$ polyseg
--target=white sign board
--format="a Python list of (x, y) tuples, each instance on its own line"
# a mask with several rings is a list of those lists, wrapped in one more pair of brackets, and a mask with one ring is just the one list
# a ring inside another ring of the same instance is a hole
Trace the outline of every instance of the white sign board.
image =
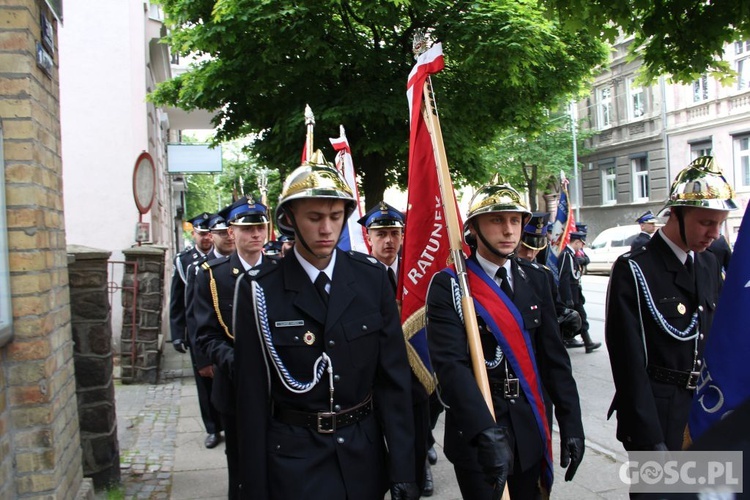
[(222, 154), (221, 145), (211, 149), (207, 144), (167, 144), (167, 150), (168, 172), (173, 174), (184, 173), (213, 173), (222, 171)]

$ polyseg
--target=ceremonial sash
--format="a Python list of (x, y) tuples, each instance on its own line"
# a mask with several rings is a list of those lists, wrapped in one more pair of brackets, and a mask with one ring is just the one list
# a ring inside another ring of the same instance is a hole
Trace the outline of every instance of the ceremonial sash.
[[(469, 259), (466, 263), (468, 280), (477, 315), (481, 317), (501, 348), (518, 380), (521, 387), (532, 409), (543, 442), (544, 454), (544, 463), (542, 469), (542, 486), (547, 492), (551, 491), (553, 476), (552, 442), (546, 415), (541, 383), (534, 355), (530, 334), (524, 328), (520, 311), (500, 288), (494, 280), (487, 275), (478, 263)], [(452, 267), (445, 270), (455, 278), (456, 274)]]

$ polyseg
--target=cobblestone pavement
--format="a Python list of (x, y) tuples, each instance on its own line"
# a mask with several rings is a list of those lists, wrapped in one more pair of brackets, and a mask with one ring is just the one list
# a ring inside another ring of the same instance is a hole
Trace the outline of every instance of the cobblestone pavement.
[[(126, 499), (142, 499), (165, 500), (170, 498), (177, 432), (177, 422), (179, 417), (182, 382), (179, 378), (155, 385), (124, 385), (119, 382), (115, 386), (121, 470), (122, 491)], [(108, 498), (105, 492), (96, 498)]]

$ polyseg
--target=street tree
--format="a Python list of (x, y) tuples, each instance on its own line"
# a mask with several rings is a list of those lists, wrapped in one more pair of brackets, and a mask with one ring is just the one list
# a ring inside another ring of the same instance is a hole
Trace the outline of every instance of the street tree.
[[(493, 165), (495, 171), (501, 174), (504, 179), (516, 187), (524, 187), (529, 194), (530, 210), (538, 211), (538, 194), (540, 189), (546, 194), (555, 194), (559, 191), (560, 173), (563, 172), (570, 179), (573, 174), (573, 136), (571, 116), (566, 113), (559, 112), (550, 115), (549, 120), (542, 130), (534, 134), (529, 134), (519, 130), (509, 130), (494, 140), (482, 150), (487, 164)], [(575, 137), (577, 153), (583, 156), (589, 152), (584, 145), (586, 139), (593, 135), (591, 131), (577, 127)]]
[(455, 184), (476, 183), (487, 180), (489, 169), (480, 152), (504, 127), (533, 132), (547, 119), (543, 111), (562, 97), (571, 96), (587, 84), (594, 68), (606, 60), (606, 51), (598, 36), (586, 30), (566, 30), (546, 15), (536, 2), (492, 1), (395, 0), (374, 2), (367, 0), (264, 1), (252, 0), (161, 0), (170, 34), (166, 40), (177, 55), (198, 57), (189, 71), (159, 85), (150, 97), (155, 103), (191, 110), (199, 108), (215, 111), (216, 142), (252, 134), (257, 138), (249, 147), (259, 163), (280, 172), (281, 179), (298, 164), (304, 141), (304, 107), (308, 103), (316, 114), (315, 147), (322, 149), (330, 161), (334, 156), (326, 138), (338, 135), (339, 125), (344, 125), (366, 200), (379, 200), (387, 186), (406, 186), (409, 131), (406, 80), (415, 59), (411, 51), (414, 32), (427, 28), (431, 39), (443, 43), (447, 69), (432, 78), (447, 152)]
[(629, 48), (631, 56), (640, 56), (643, 61), (642, 75), (644, 82), (649, 83), (662, 75), (669, 75), (674, 81), (689, 84), (706, 72), (721, 80), (733, 79), (735, 75), (728, 62), (723, 59), (725, 44), (743, 40), (750, 40), (750, 3), (746, 0), (658, 0), (543, 0), (551, 16), (562, 20), (563, 24), (573, 32), (584, 30), (591, 34), (600, 34), (612, 44), (623, 34), (635, 37)]

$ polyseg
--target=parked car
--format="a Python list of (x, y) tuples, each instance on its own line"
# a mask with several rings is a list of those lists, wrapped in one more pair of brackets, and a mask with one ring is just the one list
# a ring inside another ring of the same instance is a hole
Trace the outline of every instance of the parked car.
[(593, 241), (585, 247), (585, 251), (591, 262), (586, 266), (586, 272), (591, 273), (598, 273), (609, 274), (614, 263), (617, 258), (624, 253), (630, 250), (631, 243), (640, 232), (640, 226), (637, 224), (613, 227), (603, 230)]

